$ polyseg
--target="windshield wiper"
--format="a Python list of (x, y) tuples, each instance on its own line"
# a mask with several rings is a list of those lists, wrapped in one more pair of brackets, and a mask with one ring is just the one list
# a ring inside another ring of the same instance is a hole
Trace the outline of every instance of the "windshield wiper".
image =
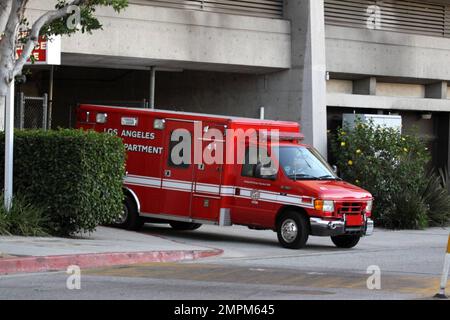
[(289, 175), (289, 178), (296, 180), (333, 180), (342, 181), (342, 179), (340, 178), (335, 177), (331, 175), (327, 175), (319, 177), (312, 176), (307, 174), (293, 174)]
[(290, 177), (289, 178), (296, 180), (316, 180), (319, 178), (310, 175), (304, 174), (292, 174), (288, 176)]
[(316, 179), (321, 180), (333, 180), (342, 181), (342, 179), (331, 175), (327, 175), (319, 177)]

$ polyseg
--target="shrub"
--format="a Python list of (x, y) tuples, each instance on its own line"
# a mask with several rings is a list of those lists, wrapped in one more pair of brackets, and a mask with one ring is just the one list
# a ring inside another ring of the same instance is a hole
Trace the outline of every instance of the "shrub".
[(427, 182), (426, 175), (426, 166), (431, 158), (422, 140), (415, 135), (401, 135), (397, 130), (368, 124), (357, 123), (354, 129), (350, 130), (346, 128), (340, 129), (332, 139), (332, 152), (341, 171), (342, 178), (367, 190), (373, 194), (375, 201), (373, 215), (377, 225), (393, 228), (423, 228), (427, 226), (428, 222), (427, 216), (429, 209), (422, 197)]
[(0, 235), (9, 235), (9, 222), (7, 218), (8, 218), (5, 213), (4, 210), (0, 210)]
[(6, 212), (3, 201), (1, 202), (0, 213), (0, 234), (5, 235), (34, 236), (44, 236), (48, 235), (48, 217), (43, 209), (32, 204), (25, 198), (21, 196), (15, 196), (13, 202), (11, 210)]
[(450, 196), (448, 190), (449, 179), (447, 170), (440, 170), (437, 172), (432, 171), (428, 173), (428, 181), (423, 190), (422, 195), (422, 199), (428, 208), (428, 220), (430, 226), (447, 226), (450, 221)]
[(419, 197), (417, 195), (415, 190), (409, 191), (404, 189), (404, 192), (398, 193), (393, 195), (393, 206), (391, 211), (384, 212), (382, 221), (384, 226), (391, 229), (422, 229), (428, 225), (428, 208), (425, 202)]
[[(71, 130), (60, 130), (56, 131), (23, 131), (15, 133), (14, 156), (14, 191), (25, 196), (32, 203), (44, 209), (49, 216), (49, 227), (52, 233), (58, 235), (69, 235), (80, 231), (87, 232), (93, 231), (98, 225), (110, 223), (120, 215), (123, 197), (122, 188), (122, 181), (124, 174), (124, 167), (125, 151), (120, 138), (91, 131)], [(0, 135), (0, 150), (4, 150), (3, 141), (3, 135)], [(4, 157), (0, 156), (0, 165), (3, 166)]]

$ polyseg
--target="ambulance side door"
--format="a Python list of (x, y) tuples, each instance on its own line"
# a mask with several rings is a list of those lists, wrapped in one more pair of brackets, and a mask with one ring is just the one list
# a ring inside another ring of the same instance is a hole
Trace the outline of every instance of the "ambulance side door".
[(173, 215), (189, 220), (191, 215), (191, 204), (193, 188), (194, 171), (193, 156), (194, 151), (193, 136), (195, 121), (172, 119), (166, 119), (166, 126), (164, 138), (164, 152), (162, 164), (162, 191), (160, 201), (162, 214)]
[(236, 179), (236, 185), (234, 201), (234, 206), (232, 210), (232, 219), (234, 223), (239, 223), (253, 226), (270, 227), (273, 223), (274, 212), (277, 212), (281, 205), (277, 201), (278, 194), (276, 192), (279, 183), (278, 174), (271, 177), (262, 178), (257, 176), (257, 165), (248, 163), (248, 157), (249, 149), (247, 145), (246, 152), (246, 164), (243, 164), (239, 173)]

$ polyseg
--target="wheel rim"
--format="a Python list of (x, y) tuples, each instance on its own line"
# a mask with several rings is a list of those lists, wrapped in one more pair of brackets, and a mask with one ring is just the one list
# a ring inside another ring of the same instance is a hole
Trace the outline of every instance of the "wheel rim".
[(128, 217), (129, 212), (127, 207), (124, 203), (123, 208), (121, 214), (116, 220), (115, 223), (117, 224), (121, 224), (125, 223)]
[(297, 224), (294, 220), (290, 219), (286, 219), (283, 223), (281, 227), (281, 235), (283, 239), (285, 242), (290, 243), (294, 242), (297, 237), (298, 233), (298, 229)]

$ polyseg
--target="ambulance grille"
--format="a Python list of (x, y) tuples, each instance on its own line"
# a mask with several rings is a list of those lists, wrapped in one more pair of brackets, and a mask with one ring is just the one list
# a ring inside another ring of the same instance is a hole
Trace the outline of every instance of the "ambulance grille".
[(363, 206), (363, 204), (361, 203), (356, 203), (344, 202), (346, 203), (342, 203), (338, 204), (338, 213), (344, 215), (358, 215), (362, 214)]

